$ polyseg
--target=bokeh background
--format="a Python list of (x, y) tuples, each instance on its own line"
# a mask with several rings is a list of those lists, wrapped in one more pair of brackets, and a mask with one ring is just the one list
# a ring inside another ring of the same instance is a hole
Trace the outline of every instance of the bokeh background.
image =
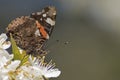
[(55, 6), (57, 9), (57, 16), (56, 25), (49, 41), (48, 41), (46, 49), (50, 51), (48, 55), (47, 56), (47, 60), (48, 60), (52, 59), (56, 64), (58, 68), (62, 71), (62, 73), (59, 77), (54, 79), (49, 79), (52, 80), (120, 80), (120, 0), (0, 0), (0, 33), (5, 32), (5, 29), (10, 22), (12, 20), (19, 16), (28, 15), (33, 12), (39, 11), (43, 8), (50, 5)]

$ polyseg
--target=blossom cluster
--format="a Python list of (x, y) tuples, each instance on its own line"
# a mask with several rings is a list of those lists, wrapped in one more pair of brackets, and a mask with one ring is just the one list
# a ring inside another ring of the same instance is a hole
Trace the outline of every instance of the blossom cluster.
[[(0, 80), (43, 80), (51, 78), (58, 77), (60, 75), (61, 71), (57, 68), (55, 68), (55, 64), (51, 61), (48, 63), (47, 64), (44, 60), (45, 58), (44, 56), (40, 58), (37, 58), (30, 55), (27, 55), (27, 58), (26, 56), (19, 58), (21, 57), (15, 58), (15, 54), (11, 54), (7, 52), (9, 51), (5, 50), (7, 49), (11, 46), (12, 42), (8, 41), (6, 41), (7, 39), (7, 37), (5, 33), (2, 33), (0, 36)], [(22, 52), (23, 51), (19, 50), (22, 56), (23, 56)]]

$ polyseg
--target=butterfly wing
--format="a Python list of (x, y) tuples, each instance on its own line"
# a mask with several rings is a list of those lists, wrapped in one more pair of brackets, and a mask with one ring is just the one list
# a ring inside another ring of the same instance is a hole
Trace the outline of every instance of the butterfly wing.
[(56, 11), (55, 7), (51, 6), (47, 7), (46, 7), (40, 12), (32, 13), (30, 16), (30, 17), (35, 19), (36, 21), (37, 27), (39, 28), (40, 34), (41, 34), (43, 38), (48, 39), (49, 39), (49, 35), (50, 36), (55, 25), (56, 15)]

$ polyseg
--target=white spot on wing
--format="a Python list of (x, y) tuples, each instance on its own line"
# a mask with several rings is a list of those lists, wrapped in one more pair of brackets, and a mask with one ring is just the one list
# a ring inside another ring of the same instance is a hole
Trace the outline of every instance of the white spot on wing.
[(56, 15), (56, 12), (54, 12), (53, 15)]
[(42, 21), (42, 18), (39, 19)]
[(40, 33), (39, 29), (38, 28), (35, 32), (35, 36), (41, 36)]
[(46, 17), (46, 14), (41, 15), (44, 17)]
[(49, 35), (47, 33), (46, 39), (49, 39)]
[(46, 21), (48, 23), (52, 26), (56, 25), (55, 24), (55, 21), (51, 20), (53, 19), (47, 18)]

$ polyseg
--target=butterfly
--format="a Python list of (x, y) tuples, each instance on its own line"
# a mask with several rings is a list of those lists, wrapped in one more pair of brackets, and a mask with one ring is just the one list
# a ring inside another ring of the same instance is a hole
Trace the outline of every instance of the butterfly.
[(26, 51), (27, 54), (31, 54), (35, 56), (38, 55), (42, 55), (46, 54), (45, 49), (44, 51), (44, 47), (46, 43), (46, 42), (49, 38), (52, 32), (55, 25), (56, 15), (56, 8), (52, 6), (47, 6), (49, 7), (46, 7), (39, 12), (33, 13), (28, 16), (22, 16), (15, 19), (11, 21), (7, 28), (6, 29), (6, 33), (9, 37), (11, 33), (12, 35), (15, 40), (18, 47)]

